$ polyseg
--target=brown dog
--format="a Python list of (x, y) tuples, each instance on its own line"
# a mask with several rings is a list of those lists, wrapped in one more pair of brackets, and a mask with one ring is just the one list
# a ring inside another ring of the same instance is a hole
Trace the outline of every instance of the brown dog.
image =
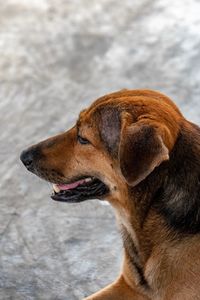
[(29, 171), (53, 183), (55, 192), (52, 198), (59, 201), (77, 202), (92, 198), (107, 199), (114, 208), (121, 230), (124, 246), (124, 262), (122, 271), (116, 282), (97, 293), (87, 298), (87, 300), (142, 300), (146, 299), (161, 300), (191, 300), (200, 299), (200, 131), (199, 127), (187, 121), (169, 98), (157, 92), (145, 90), (124, 90), (104, 96), (97, 100), (86, 110), (82, 111), (75, 126), (65, 133), (56, 136), (31, 147), (21, 154), (21, 159)]

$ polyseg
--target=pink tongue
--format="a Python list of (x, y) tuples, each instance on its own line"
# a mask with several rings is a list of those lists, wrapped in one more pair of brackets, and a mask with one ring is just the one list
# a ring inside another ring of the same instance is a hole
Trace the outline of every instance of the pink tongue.
[(70, 184), (66, 184), (62, 185), (58, 184), (57, 185), (60, 190), (67, 190), (76, 188), (77, 186), (84, 183), (86, 181), (83, 179), (81, 180), (80, 180)]

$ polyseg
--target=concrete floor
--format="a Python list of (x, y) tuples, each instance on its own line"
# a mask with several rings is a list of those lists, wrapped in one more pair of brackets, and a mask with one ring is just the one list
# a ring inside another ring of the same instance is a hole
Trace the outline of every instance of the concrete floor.
[(112, 209), (108, 206), (103, 206), (97, 201), (89, 201), (82, 204), (69, 205), (53, 202), (50, 198), (51, 186), (27, 172), (20, 163), (19, 158), (20, 151), (27, 146), (70, 127), (76, 119), (78, 112), (96, 98), (106, 93), (123, 88), (148, 88), (160, 90), (173, 98), (187, 117), (195, 122), (200, 123), (199, 97), (200, 93), (200, 6), (199, 0), (134, 0), (115, 1), (111, 0), (92, 1), (86, 0), (0, 0), (0, 147), (0, 186), (1, 190), (0, 213), (0, 300), (14, 299), (39, 300), (79, 300), (97, 290), (113, 280), (118, 274), (122, 256), (122, 248)]

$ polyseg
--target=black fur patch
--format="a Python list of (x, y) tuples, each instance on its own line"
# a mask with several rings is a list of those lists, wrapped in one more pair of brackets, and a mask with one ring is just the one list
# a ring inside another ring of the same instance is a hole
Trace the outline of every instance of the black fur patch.
[(98, 112), (100, 116), (99, 125), (100, 136), (108, 152), (116, 156), (118, 153), (118, 148), (120, 137), (121, 122), (120, 117), (120, 113), (117, 107), (102, 107)]
[(200, 233), (200, 129), (195, 125), (191, 131), (183, 129), (177, 141), (173, 151), (171, 154), (166, 176), (164, 183), (159, 189), (153, 201), (153, 206), (159, 213), (163, 215), (169, 225), (176, 230), (182, 233), (186, 233), (193, 234)]
[(127, 257), (129, 263), (136, 273), (138, 277), (139, 285), (141, 285), (146, 288), (148, 288), (148, 284), (145, 278), (142, 266), (140, 262), (139, 255), (139, 254), (130, 235), (127, 230), (122, 224), (121, 227), (121, 232), (123, 240), (123, 242)]

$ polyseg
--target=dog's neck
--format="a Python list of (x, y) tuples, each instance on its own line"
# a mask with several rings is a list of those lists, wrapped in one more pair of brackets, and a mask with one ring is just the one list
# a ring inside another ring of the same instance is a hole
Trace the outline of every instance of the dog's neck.
[(152, 203), (151, 208), (156, 211), (159, 215), (163, 216), (167, 223), (167, 226), (180, 235), (196, 234), (200, 232), (200, 128), (188, 122), (186, 122), (183, 126), (173, 151), (170, 156), (170, 161), (166, 164), (164, 180), (159, 189), (157, 190)]
[(155, 247), (163, 247), (167, 241), (170, 243), (198, 233), (200, 233), (200, 161), (199, 153), (200, 149), (200, 129), (188, 123), (182, 129), (173, 151), (170, 156), (170, 160), (165, 162), (152, 173), (149, 177), (134, 188), (129, 187), (128, 196), (128, 202), (127, 206), (117, 210), (117, 217), (119, 221), (125, 250), (125, 269), (128, 269), (128, 274), (133, 273), (137, 284), (147, 290), (148, 288), (148, 282), (145, 276), (145, 266), (150, 258)]

